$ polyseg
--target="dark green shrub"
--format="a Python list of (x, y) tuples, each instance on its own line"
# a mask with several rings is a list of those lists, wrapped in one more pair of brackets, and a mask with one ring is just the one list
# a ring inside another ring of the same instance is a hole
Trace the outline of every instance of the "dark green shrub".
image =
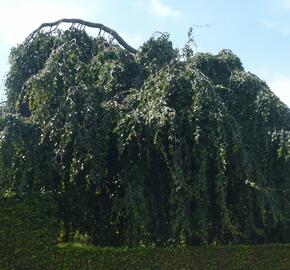
[(34, 269), (33, 264), (41, 269), (45, 269), (48, 258), (55, 249), (59, 233), (59, 228), (57, 218), (58, 211), (55, 196), (47, 192), (42, 194), (27, 194), (22, 196), (10, 195), (0, 197), (0, 269), (17, 269), (22, 270), (27, 269)]

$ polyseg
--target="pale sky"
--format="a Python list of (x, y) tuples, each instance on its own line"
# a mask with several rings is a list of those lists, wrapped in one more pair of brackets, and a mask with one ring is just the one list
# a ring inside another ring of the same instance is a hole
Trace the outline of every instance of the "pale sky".
[[(0, 78), (3, 78), (8, 69), (8, 57), (11, 47), (22, 42), (27, 35), (44, 22), (50, 22), (62, 18), (77, 18), (102, 23), (114, 29), (131, 45), (137, 48), (152, 35), (155, 31), (168, 32), (175, 47), (182, 47), (187, 39), (187, 32), (190, 26), (194, 27), (194, 36), (198, 46), (198, 51), (216, 53), (222, 48), (230, 49), (241, 58), (245, 68), (265, 80), (277, 96), (290, 107), (290, 0), (203, 0), (195, 1), (187, 0), (181, 1), (163, 0), (50, 0), (0, 0)], [(0, 99), (4, 100), (3, 79), (0, 88)], [(198, 27), (198, 25), (208, 25), (210, 26)]]

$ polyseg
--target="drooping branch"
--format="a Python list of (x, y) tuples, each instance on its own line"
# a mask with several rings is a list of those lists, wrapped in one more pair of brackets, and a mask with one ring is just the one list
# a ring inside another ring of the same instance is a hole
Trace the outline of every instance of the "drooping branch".
[(34, 37), (36, 33), (37, 33), (41, 30), (46, 27), (58, 27), (61, 23), (65, 23), (78, 24), (84, 26), (93, 28), (97, 28), (109, 34), (123, 47), (133, 54), (134, 54), (138, 51), (137, 50), (129, 45), (117, 32), (108, 27), (104, 25), (99, 23), (95, 23), (87, 21), (81, 19), (71, 18), (65, 18), (49, 23), (43, 23), (27, 37), (26, 41), (28, 41)]

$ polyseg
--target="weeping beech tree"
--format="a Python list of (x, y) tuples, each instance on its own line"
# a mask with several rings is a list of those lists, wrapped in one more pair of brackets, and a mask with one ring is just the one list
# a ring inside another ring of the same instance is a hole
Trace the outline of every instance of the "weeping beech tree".
[[(30, 35), (24, 43), (11, 50), (10, 67), (6, 80), (7, 104), (1, 109), (0, 128), (0, 190), (20, 193), (53, 191), (59, 195), (60, 219), (63, 225), (64, 240), (70, 241), (75, 233), (87, 234), (96, 245), (176, 245), (285, 242), (290, 238), (290, 109), (278, 99), (264, 82), (254, 75), (245, 71), (239, 58), (229, 50), (222, 50), (216, 55), (205, 53), (193, 53), (188, 44), (181, 50), (174, 49), (167, 34), (152, 37), (137, 50), (133, 49), (114, 31), (102, 25), (78, 20), (64, 19), (51, 24), (44, 24)], [(89, 36), (84, 30), (83, 26), (100, 28), (98, 37)], [(64, 22), (74, 23), (68, 30), (62, 30), (54, 27)]]

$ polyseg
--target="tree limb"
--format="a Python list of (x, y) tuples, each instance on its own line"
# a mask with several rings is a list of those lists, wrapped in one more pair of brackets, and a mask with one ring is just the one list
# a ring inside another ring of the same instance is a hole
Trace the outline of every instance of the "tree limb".
[(115, 31), (108, 27), (104, 25), (99, 23), (95, 23), (87, 21), (81, 19), (71, 18), (65, 18), (49, 23), (43, 23), (27, 37), (26, 41), (30, 41), (35, 35), (37, 33), (42, 29), (46, 27), (50, 27), (57, 26), (62, 23), (80, 24), (81, 25), (93, 28), (97, 28), (106, 32), (113, 36), (116, 41), (123, 47), (133, 54), (136, 54), (137, 50), (126, 43), (124, 39)]

